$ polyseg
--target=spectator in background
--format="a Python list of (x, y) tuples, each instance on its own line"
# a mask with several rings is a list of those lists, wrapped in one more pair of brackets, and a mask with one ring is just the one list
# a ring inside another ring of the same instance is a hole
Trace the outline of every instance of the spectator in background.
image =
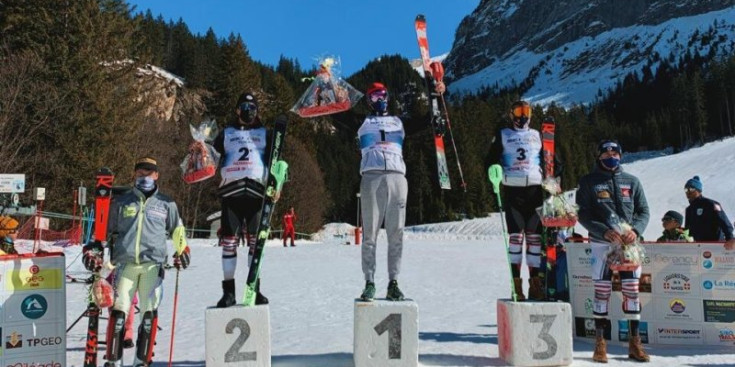
[(662, 236), (657, 239), (657, 242), (693, 242), (694, 240), (689, 234), (689, 230), (682, 227), (681, 226), (684, 220), (683, 215), (676, 211), (670, 210), (664, 214), (662, 221), (662, 225), (664, 229)]
[(11, 255), (18, 254), (14, 246), (14, 242), (16, 238), (16, 232), (19, 225), (18, 221), (9, 216), (0, 216), (0, 255)]
[(294, 223), (297, 219), (293, 206), (288, 209), (288, 210), (283, 217), (283, 224), (284, 228), (283, 233), (283, 246), (287, 248), (287, 238), (290, 238), (290, 243), (291, 247), (295, 247), (295, 232)]
[(721, 206), (717, 201), (702, 197), (703, 185), (698, 175), (688, 180), (685, 185), (685, 194), (690, 204), (686, 209), (686, 219), (685, 226), (695, 241), (725, 241), (725, 249), (732, 250), (735, 246), (735, 240), (733, 236), (733, 226)]

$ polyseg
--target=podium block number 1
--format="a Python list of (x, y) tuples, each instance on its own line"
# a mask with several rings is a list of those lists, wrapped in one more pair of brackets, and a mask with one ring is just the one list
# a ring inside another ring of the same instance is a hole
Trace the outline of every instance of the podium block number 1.
[(388, 343), (389, 347), (388, 354), (389, 359), (401, 359), (401, 344), (402, 338), (401, 321), (402, 319), (401, 314), (397, 313), (390, 314), (373, 328), (379, 336), (383, 334), (387, 331), (388, 333)]
[(225, 354), (225, 362), (228, 363), (235, 362), (256, 361), (257, 357), (257, 352), (240, 352), (240, 350), (250, 336), (251, 332), (249, 324), (243, 319), (236, 318), (229, 321), (226, 326), (225, 331), (228, 334), (233, 334), (235, 329), (240, 329), (240, 334)]

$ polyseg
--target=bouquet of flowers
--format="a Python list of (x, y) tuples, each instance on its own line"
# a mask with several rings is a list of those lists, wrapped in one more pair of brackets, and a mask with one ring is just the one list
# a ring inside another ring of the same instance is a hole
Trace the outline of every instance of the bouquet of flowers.
[(363, 94), (339, 77), (339, 58), (332, 56), (328, 56), (319, 60), (319, 66), (315, 76), (311, 78), (312, 82), (293, 107), (291, 111), (304, 118), (313, 117), (347, 111), (359, 101)]
[[(618, 271), (634, 271), (642, 264), (645, 257), (645, 251), (636, 236), (636, 240), (632, 243), (615, 244), (611, 242), (607, 255), (607, 263), (610, 269)], [(611, 213), (609, 223), (613, 229), (621, 235), (624, 235), (633, 230), (631, 225), (619, 219), (617, 215)]]
[(91, 289), (93, 302), (99, 307), (104, 308), (112, 307), (114, 303), (114, 290), (112, 286), (106, 278), (114, 268), (110, 262), (106, 262), (99, 276), (96, 276)]
[(189, 152), (180, 166), (182, 171), (183, 180), (190, 184), (207, 179), (215, 175), (217, 162), (219, 159), (219, 155), (210, 143), (213, 141), (217, 134), (217, 126), (215, 120), (209, 119), (204, 121), (197, 127), (190, 125), (190, 131), (194, 141), (189, 147)]
[(542, 186), (550, 195), (537, 210), (541, 219), (543, 226), (548, 227), (573, 227), (577, 221), (577, 206), (569, 202), (565, 197), (558, 182), (555, 178), (547, 178), (542, 182)]

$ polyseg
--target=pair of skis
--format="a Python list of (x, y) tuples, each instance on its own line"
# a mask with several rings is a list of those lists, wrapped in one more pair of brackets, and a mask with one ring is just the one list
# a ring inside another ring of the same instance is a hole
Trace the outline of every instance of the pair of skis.
[[(107, 242), (107, 229), (109, 212), (114, 174), (109, 168), (104, 167), (97, 171), (94, 195), (95, 195), (95, 218), (94, 241), (101, 243)], [(97, 353), (99, 338), (98, 334), (100, 307), (94, 302), (94, 298), (90, 293), (90, 300), (86, 312), (88, 319), (88, 326), (83, 367), (97, 367)], [(95, 272), (92, 276), (96, 279), (100, 276), (99, 272)]]
[(422, 15), (417, 15), (415, 22), (415, 28), (421, 56), (423, 70), (429, 98), (429, 104), (431, 108), (431, 118), (430, 123), (433, 129), (435, 146), (437, 161), (437, 168), (440, 187), (447, 190), (451, 189), (448, 167), (444, 143), (444, 134), (448, 132), (454, 150), (461, 181), (461, 186), (466, 192), (466, 184), (464, 180), (462, 170), (457, 153), (457, 149), (452, 135), (450, 122), (446, 105), (443, 94), (436, 91), (436, 85), (442, 82), (444, 72), (442, 64), (438, 61), (432, 62), (430, 57), (427, 33), (426, 18)]
[(269, 236), (271, 224), (271, 218), (274, 211), (277, 199), (276, 194), (281, 192), (281, 189), (286, 180), (288, 165), (285, 161), (281, 160), (283, 147), (288, 121), (285, 115), (281, 115), (276, 120), (273, 132), (273, 139), (269, 173), (264, 196), (261, 212), (260, 221), (257, 234), (257, 238), (251, 262), (245, 287), (243, 302), (245, 306), (254, 306), (257, 292), (257, 287), (265, 244)]

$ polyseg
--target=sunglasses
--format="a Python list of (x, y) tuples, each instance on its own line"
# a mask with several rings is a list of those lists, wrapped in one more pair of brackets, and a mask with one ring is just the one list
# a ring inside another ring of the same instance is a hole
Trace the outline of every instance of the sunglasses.
[(685, 192), (690, 193), (698, 190), (694, 189), (696, 188), (690, 187), (688, 187), (684, 189)]
[(512, 113), (514, 117), (518, 118), (523, 117), (530, 117), (531, 115), (531, 107), (528, 105), (520, 105), (522, 106), (517, 106), (512, 109)]
[(379, 90), (372, 93), (371, 93), (369, 97), (371, 102), (377, 102), (380, 100), (387, 100), (387, 98), (388, 94), (386, 90)]
[(242, 112), (243, 111), (257, 110), (257, 105), (251, 102), (245, 102), (241, 104), (240, 104), (239, 108)]
[(663, 222), (673, 221), (675, 219), (671, 217), (664, 217), (661, 219), (662, 221)]

